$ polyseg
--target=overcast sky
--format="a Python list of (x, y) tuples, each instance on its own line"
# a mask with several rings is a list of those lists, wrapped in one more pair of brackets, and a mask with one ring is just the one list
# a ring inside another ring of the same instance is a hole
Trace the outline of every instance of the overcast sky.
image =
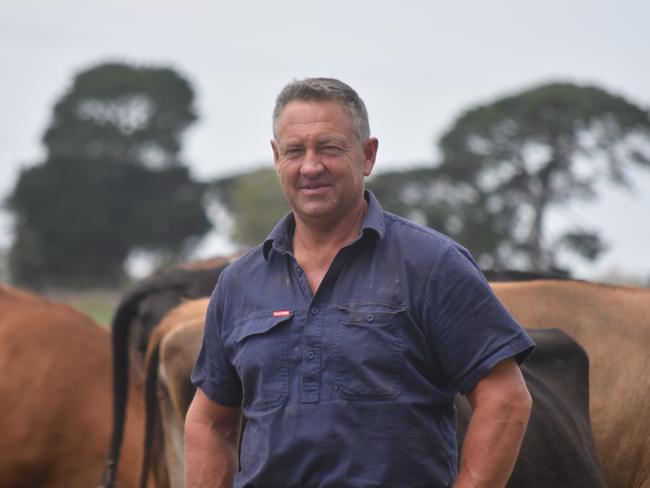
[[(650, 104), (650, 2), (643, 0), (548, 0), (544, 2), (500, 1), (355, 1), (351, 0), (246, 2), (148, 0), (48, 1), (25, 0), (0, 3), (0, 61), (2, 68), (0, 99), (0, 197), (12, 189), (19, 169), (44, 157), (40, 138), (48, 124), (53, 103), (66, 91), (75, 73), (106, 60), (173, 66), (189, 79), (195, 88), (200, 121), (188, 131), (183, 155), (197, 177), (204, 178), (232, 174), (270, 162), (270, 116), (276, 94), (289, 79), (310, 76), (334, 76), (351, 84), (367, 102), (373, 134), (381, 141), (376, 171), (411, 166), (436, 159), (435, 140), (463, 109), (545, 82), (560, 80), (596, 84), (647, 108)], [(591, 277), (613, 269), (644, 278), (650, 275), (650, 231), (650, 171), (635, 172), (636, 190), (608, 190), (599, 204), (575, 205), (554, 212), (550, 231), (575, 223), (600, 229), (612, 248), (596, 265), (572, 260), (581, 277)], [(10, 243), (10, 221), (6, 215), (0, 218), (0, 247)]]

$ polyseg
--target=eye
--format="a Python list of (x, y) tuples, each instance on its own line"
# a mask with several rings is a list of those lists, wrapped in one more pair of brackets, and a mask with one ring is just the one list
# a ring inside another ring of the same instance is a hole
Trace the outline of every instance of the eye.
[(338, 146), (334, 145), (324, 145), (321, 150), (325, 153), (332, 155), (338, 155), (341, 151), (342, 153), (342, 148)]
[(299, 156), (302, 152), (302, 149), (298, 147), (291, 147), (286, 149), (285, 148), (284, 155), (287, 157), (291, 158)]

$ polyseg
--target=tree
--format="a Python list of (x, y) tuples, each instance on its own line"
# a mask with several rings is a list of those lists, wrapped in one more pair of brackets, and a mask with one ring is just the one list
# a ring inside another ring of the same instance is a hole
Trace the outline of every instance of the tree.
[(44, 163), (23, 170), (8, 202), (16, 217), (16, 236), (10, 254), (10, 269), (14, 281), (29, 286), (63, 285), (68, 286), (117, 285), (124, 276), (124, 263), (132, 250), (146, 250), (174, 254), (189, 251), (192, 245), (210, 226), (203, 204), (205, 185), (195, 182), (178, 157), (183, 130), (196, 118), (192, 109), (193, 94), (189, 83), (173, 70), (107, 63), (78, 74), (71, 88), (55, 106), (53, 119), (43, 138), (48, 152)]
[(188, 81), (172, 68), (136, 66), (118, 63), (106, 63), (81, 72), (75, 77), (72, 86), (54, 106), (53, 119), (43, 138), (50, 157), (59, 159), (74, 158), (79, 159), (112, 161), (117, 163), (145, 165), (151, 167), (161, 167), (177, 165), (183, 131), (197, 119), (193, 106), (194, 93)]
[(601, 180), (629, 186), (629, 169), (634, 165), (650, 168), (650, 119), (647, 111), (622, 98), (597, 87), (555, 82), (540, 86), (469, 110), (462, 114), (439, 142), (442, 158), (441, 164), (421, 174), (403, 175), (404, 183), (391, 190), (395, 198), (412, 199), (411, 208), (424, 216), (425, 223), (441, 230), (468, 246), (483, 267), (518, 267), (547, 272), (557, 266), (557, 251), (563, 248), (576, 252), (588, 259), (595, 259), (605, 247), (597, 232), (582, 228), (569, 229), (565, 234), (551, 241), (545, 234), (545, 224), (549, 210), (577, 199), (590, 199), (597, 195), (596, 186)]
[(265, 239), (275, 223), (288, 211), (289, 207), (281, 190), (274, 168), (268, 167), (218, 180), (214, 184), (215, 197), (222, 203), (233, 217), (234, 225), (232, 238), (239, 243), (248, 246), (256, 245)]

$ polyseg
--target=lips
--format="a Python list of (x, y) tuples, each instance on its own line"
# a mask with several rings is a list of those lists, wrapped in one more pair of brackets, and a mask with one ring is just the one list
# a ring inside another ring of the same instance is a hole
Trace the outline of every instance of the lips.
[(324, 189), (330, 186), (330, 185), (324, 182), (308, 182), (310, 183), (305, 183), (298, 186), (299, 190), (312, 191), (316, 191)]

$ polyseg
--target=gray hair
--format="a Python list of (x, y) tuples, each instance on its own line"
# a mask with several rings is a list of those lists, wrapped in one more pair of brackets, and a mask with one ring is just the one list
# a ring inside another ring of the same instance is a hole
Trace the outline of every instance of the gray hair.
[(286, 105), (295, 100), (306, 101), (339, 101), (348, 113), (358, 140), (362, 142), (370, 137), (368, 114), (364, 103), (355, 90), (348, 85), (336, 79), (330, 78), (307, 78), (303, 80), (295, 79), (286, 85), (278, 95), (273, 113), (273, 135), (277, 140), (277, 123)]

